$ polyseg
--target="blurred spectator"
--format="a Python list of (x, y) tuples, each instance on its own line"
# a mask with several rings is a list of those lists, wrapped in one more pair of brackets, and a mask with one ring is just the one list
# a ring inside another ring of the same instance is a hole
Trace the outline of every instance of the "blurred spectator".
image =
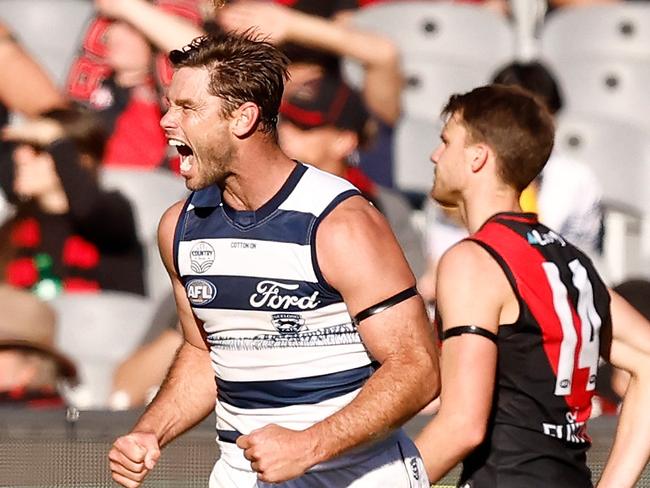
[[(364, 68), (363, 98), (370, 112), (388, 125), (393, 125), (400, 115), (400, 93), (402, 84), (397, 47), (389, 40), (377, 34), (361, 30), (323, 16), (336, 14), (336, 10), (324, 11), (323, 7), (326, 2), (306, 1), (294, 2), (293, 9), (277, 3), (254, 0), (240, 0), (227, 5), (218, 11), (216, 20), (223, 29), (243, 31), (252, 27), (269, 36), (272, 41), (287, 48), (287, 53), (293, 61), (290, 70), (292, 82), (287, 85), (285, 93), (288, 97), (302, 84), (320, 77), (326, 71), (338, 73), (338, 58), (345, 56), (358, 61)], [(328, 54), (334, 57), (324, 57), (318, 52)]]
[(159, 124), (161, 113), (159, 88), (170, 82), (171, 70), (163, 55), (175, 48), (185, 45), (192, 39), (202, 34), (198, 4), (197, 0), (161, 0), (154, 5), (145, 0), (95, 0), (95, 6), (101, 16), (93, 21), (87, 31), (80, 55), (70, 71), (67, 90), (73, 99), (84, 103), (100, 114), (110, 136), (107, 146), (104, 163), (111, 166), (116, 165), (151, 168), (164, 164), (167, 151), (167, 141)]
[[(543, 223), (561, 234), (569, 241), (592, 257), (599, 255), (602, 249), (602, 240), (603, 212), (601, 203), (602, 191), (595, 174), (587, 164), (554, 149), (541, 175), (529, 188), (527, 194), (528, 201), (522, 201), (524, 210), (537, 211)], [(557, 115), (562, 107), (561, 92), (556, 80), (547, 68), (538, 61), (528, 63), (513, 63), (502, 68), (494, 77), (493, 82), (508, 85), (516, 85), (528, 90), (543, 100), (552, 114)]]
[[(432, 305), (435, 301), (436, 278), (437, 264), (446, 250), (459, 241), (468, 236), (468, 232), (461, 219), (459, 211), (456, 207), (444, 207), (429, 198), (424, 208), (425, 214), (425, 239), (426, 271), (418, 278), (418, 290), (427, 304)], [(429, 310), (432, 318), (434, 310)]]
[(178, 348), (183, 340), (173, 295), (169, 293), (160, 303), (153, 317), (149, 328), (139, 347), (117, 367), (114, 373), (112, 389), (108, 402), (110, 408), (114, 410), (120, 410), (139, 407), (149, 403), (157, 391), (166, 374)]
[(604, 4), (620, 3), (626, 0), (548, 0), (549, 9), (552, 10), (556, 8), (569, 7), (575, 7)]
[(420, 235), (411, 223), (411, 208), (406, 199), (397, 192), (378, 185), (365, 175), (356, 165), (359, 149), (369, 142), (369, 117), (360, 95), (348, 87), (339, 77), (325, 76), (319, 80), (304, 85), (283, 101), (280, 111), (281, 116), (278, 131), (281, 148), (289, 156), (346, 179), (353, 183), (386, 217), (397, 237), (414, 272), (420, 274), (424, 268), (423, 248)]
[(8, 119), (8, 111), (30, 116), (36, 115), (46, 110), (63, 106), (65, 102), (64, 97), (58, 90), (43, 69), (26, 53), (12, 35), (8, 28), (0, 22), (0, 64), (3, 68), (0, 72), (0, 127), (6, 124)]
[(6, 285), (0, 285), (0, 370), (0, 405), (24, 406), (35, 408), (58, 407), (63, 406), (64, 401), (61, 395), (62, 382), (68, 382), (70, 387), (75, 383), (77, 374), (75, 366), (72, 361), (57, 350), (54, 345), (55, 331), (55, 313), (49, 306), (29, 293)]
[[(509, 11), (509, 4), (508, 0), (452, 0), (456, 3), (465, 4), (477, 4), (501, 14), (507, 14)], [(390, 3), (402, 0), (355, 0), (351, 2), (359, 6), (358, 7), (362, 8), (381, 3)], [(340, 15), (340, 17), (347, 16), (348, 12)], [(445, 1), (443, 0), (429, 0), (432, 1)]]
[(390, 40), (376, 33), (359, 29), (346, 20), (350, 12), (358, 6), (356, 0), (342, 0), (331, 2), (308, 0), (266, 2), (257, 0), (239, 0), (219, 10), (215, 19), (223, 29), (241, 31), (250, 28), (256, 28), (281, 46), (292, 61), (290, 67), (290, 79), (285, 88), (285, 96), (289, 96), (303, 84), (316, 80), (325, 75), (340, 76), (340, 59), (346, 57), (356, 61), (364, 68), (362, 95), (366, 106), (378, 125), (374, 144), (360, 151), (360, 164), (366, 173), (385, 186), (392, 186), (392, 128), (399, 118), (401, 110), (401, 91), (403, 82), (397, 46)]
[(130, 204), (120, 193), (103, 191), (98, 182), (98, 171), (105, 145), (105, 135), (95, 116), (81, 111), (65, 109), (52, 111), (43, 117), (5, 128), (0, 146), (0, 184), (8, 200), (15, 205), (15, 213), (0, 229), (0, 272), (6, 282), (18, 287), (31, 289), (43, 298), (51, 298), (61, 291), (92, 291), (110, 289), (143, 294), (143, 252), (137, 240), (133, 212)]

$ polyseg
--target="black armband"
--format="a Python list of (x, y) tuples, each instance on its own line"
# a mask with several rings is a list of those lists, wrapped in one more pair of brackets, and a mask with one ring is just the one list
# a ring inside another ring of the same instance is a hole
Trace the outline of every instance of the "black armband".
[(441, 340), (443, 341), (452, 337), (459, 336), (465, 334), (475, 334), (486, 338), (497, 344), (498, 336), (492, 332), (484, 328), (479, 327), (474, 325), (467, 325), (465, 326), (461, 326), (453, 327), (441, 333)]
[(389, 308), (418, 294), (416, 287), (413, 286), (402, 291), (376, 304), (361, 311), (353, 317), (353, 322), (357, 325), (362, 321), (371, 316), (380, 313)]

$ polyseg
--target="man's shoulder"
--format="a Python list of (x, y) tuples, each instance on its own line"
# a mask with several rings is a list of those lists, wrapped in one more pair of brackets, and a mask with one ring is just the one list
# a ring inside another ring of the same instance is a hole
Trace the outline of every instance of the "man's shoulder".
[(469, 239), (465, 239), (455, 244), (444, 253), (441, 258), (438, 265), (438, 280), (458, 285), (465, 283), (469, 285), (479, 287), (494, 283), (495, 279), (503, 274), (502, 270), (498, 263), (489, 253), (486, 249), (476, 242)]

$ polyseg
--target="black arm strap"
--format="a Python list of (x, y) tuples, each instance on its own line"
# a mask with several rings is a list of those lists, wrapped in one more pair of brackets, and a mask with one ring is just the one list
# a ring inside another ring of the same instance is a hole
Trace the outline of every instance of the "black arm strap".
[(490, 331), (484, 328), (479, 327), (474, 325), (467, 325), (461, 326), (453, 327), (449, 329), (442, 332), (441, 336), (441, 340), (443, 341), (452, 337), (459, 336), (463, 334), (475, 334), (486, 338), (497, 344), (497, 335)]
[(361, 311), (353, 318), (353, 322), (358, 325), (362, 321), (371, 316), (380, 313), (389, 308), (418, 294), (418, 292), (415, 286), (413, 286), (402, 291), (392, 296), (391, 297)]

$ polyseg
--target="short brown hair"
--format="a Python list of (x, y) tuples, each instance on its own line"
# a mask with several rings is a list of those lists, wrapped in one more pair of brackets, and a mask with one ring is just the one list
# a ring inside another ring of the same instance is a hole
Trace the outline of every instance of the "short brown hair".
[(471, 143), (483, 142), (489, 145), (496, 154), (502, 180), (520, 192), (528, 186), (542, 170), (552, 150), (554, 139), (554, 126), (552, 117), (544, 104), (520, 87), (494, 84), (477, 88), (467, 93), (452, 95), (442, 112), (443, 116), (459, 116), (461, 122), (466, 129)]
[(99, 165), (103, 159), (108, 138), (108, 133), (98, 114), (80, 106), (73, 106), (69, 108), (54, 109), (44, 113), (42, 115), (59, 123), (63, 129), (65, 135), (74, 142), (80, 154), (89, 156), (95, 165)]
[(170, 53), (169, 58), (175, 68), (188, 67), (206, 67), (210, 73), (209, 93), (224, 100), (223, 116), (228, 116), (242, 104), (249, 101), (255, 103), (261, 111), (260, 121), (262, 130), (267, 133), (275, 133), (277, 121), (285, 81), (288, 77), (288, 67), (289, 61), (285, 55), (268, 41), (262, 38), (250, 29), (242, 34), (226, 33), (217, 33), (196, 38), (181, 50), (175, 50)]

